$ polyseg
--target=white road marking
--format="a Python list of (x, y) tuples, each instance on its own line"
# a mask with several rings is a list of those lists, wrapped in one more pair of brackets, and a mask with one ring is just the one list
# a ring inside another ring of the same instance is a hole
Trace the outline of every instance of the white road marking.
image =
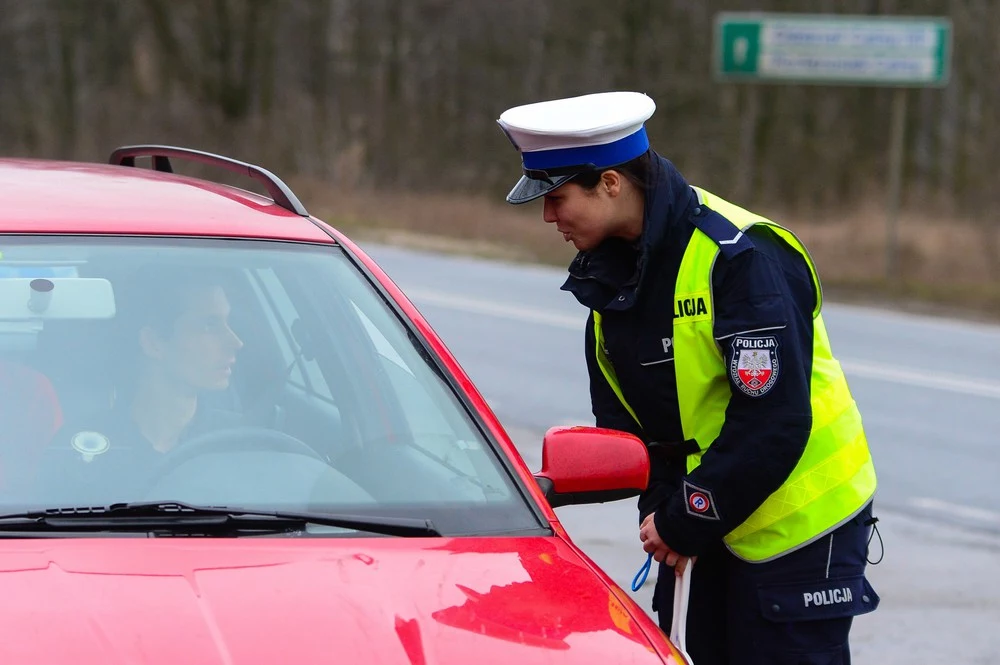
[(824, 308), (830, 311), (838, 311), (847, 315), (863, 317), (867, 320), (875, 320), (882, 321), (890, 325), (911, 325), (918, 324), (922, 327), (931, 328), (942, 333), (969, 332), (984, 333), (990, 335), (995, 335), (1000, 331), (1000, 327), (995, 323), (983, 321), (956, 319), (910, 312), (893, 311), (870, 306), (831, 302), (824, 304)]
[(1000, 513), (990, 510), (952, 503), (926, 497), (919, 497), (909, 499), (909, 504), (917, 508), (943, 514), (948, 516), (968, 519), (1000, 525)]
[(995, 399), (1000, 399), (1000, 383), (976, 378), (947, 373), (928, 371), (914, 371), (871, 362), (852, 359), (845, 359), (840, 362), (846, 374), (907, 385)]
[(454, 310), (487, 315), (505, 319), (535, 323), (581, 332), (586, 322), (586, 313), (579, 316), (570, 316), (523, 307), (515, 304), (502, 304), (484, 300), (475, 299), (434, 291), (428, 291), (417, 289), (405, 289), (407, 296), (415, 301)]
[[(1000, 400), (1000, 382), (953, 374), (928, 370), (917, 371), (854, 358), (841, 358), (841, 364), (846, 374), (874, 380), (909, 386)], [(521, 321), (581, 332), (587, 320), (584, 315), (576, 317), (517, 305), (491, 302), (436, 291), (417, 289), (406, 289), (408, 296), (415, 301), (452, 310), (479, 314), (517, 321)]]

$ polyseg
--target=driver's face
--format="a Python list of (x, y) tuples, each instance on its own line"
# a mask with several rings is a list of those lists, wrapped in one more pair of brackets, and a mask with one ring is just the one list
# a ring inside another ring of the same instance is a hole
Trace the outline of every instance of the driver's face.
[(237, 352), (244, 344), (229, 326), (230, 306), (222, 287), (210, 287), (193, 293), (189, 298), (189, 306), (175, 321), (171, 336), (160, 341), (159, 363), (165, 372), (178, 382), (196, 390), (220, 390), (228, 387)]

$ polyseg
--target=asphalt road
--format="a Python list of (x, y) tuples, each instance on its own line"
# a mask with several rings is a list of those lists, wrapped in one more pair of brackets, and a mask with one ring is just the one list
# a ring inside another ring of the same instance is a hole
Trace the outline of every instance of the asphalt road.
[[(835, 353), (842, 362), (863, 416), (881, 485), (875, 503), (886, 551), (885, 561), (869, 570), (884, 601), (878, 612), (858, 620), (854, 634), (856, 663), (932, 662), (933, 653), (955, 662), (990, 662), (1000, 651), (996, 630), (1000, 609), (1000, 501), (1000, 327), (828, 303), (824, 315)], [(583, 327), (587, 313), (570, 295), (559, 290), (565, 270), (501, 263), (364, 244), (365, 248), (420, 309), (480, 389), (534, 471), (540, 467), (541, 436), (548, 427), (560, 424), (592, 424), (583, 351)], [(634, 500), (594, 506), (560, 508), (558, 513), (580, 546), (626, 588), (644, 555), (638, 546)], [(647, 607), (655, 575), (635, 596)]]

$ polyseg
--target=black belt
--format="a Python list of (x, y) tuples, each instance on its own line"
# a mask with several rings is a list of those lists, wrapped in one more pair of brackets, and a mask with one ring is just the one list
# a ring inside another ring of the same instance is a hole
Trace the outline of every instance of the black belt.
[(647, 448), (651, 459), (669, 460), (682, 459), (689, 455), (696, 453), (700, 451), (697, 441), (693, 439), (682, 441), (655, 441), (647, 443)]

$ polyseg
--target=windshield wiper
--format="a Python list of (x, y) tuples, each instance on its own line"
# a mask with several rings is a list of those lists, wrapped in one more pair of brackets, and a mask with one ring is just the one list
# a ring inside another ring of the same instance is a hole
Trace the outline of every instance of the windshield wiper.
[(430, 520), (398, 517), (375, 517), (291, 511), (270, 511), (232, 507), (199, 506), (180, 502), (134, 502), (114, 504), (106, 507), (76, 507), (54, 508), (0, 515), (0, 532), (21, 531), (159, 531), (189, 533), (211, 533), (241, 531), (277, 532), (303, 529), (310, 524), (334, 527), (401, 537), (437, 537), (442, 535)]

